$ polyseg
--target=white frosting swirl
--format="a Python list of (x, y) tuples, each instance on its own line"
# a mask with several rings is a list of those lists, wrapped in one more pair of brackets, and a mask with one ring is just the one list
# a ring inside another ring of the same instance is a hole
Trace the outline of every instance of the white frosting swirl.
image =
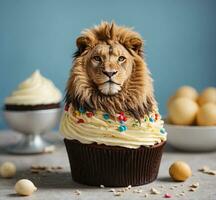
[[(76, 111), (74, 112), (70, 106), (69, 110), (64, 112), (61, 120), (60, 129), (61, 134), (67, 139), (76, 140), (80, 141), (81, 143), (88, 144), (96, 142), (98, 144), (103, 144), (113, 146), (119, 146), (129, 148), (138, 148), (141, 146), (150, 146), (161, 142), (166, 140), (167, 134), (163, 127), (163, 122), (160, 118), (151, 122), (142, 120), (141, 124), (138, 123), (138, 121), (131, 117), (128, 117), (128, 120), (124, 123), (128, 130), (121, 132), (119, 130), (120, 123), (118, 120), (108, 119), (109, 120), (104, 119), (103, 113), (99, 111), (92, 117), (88, 117), (86, 113), (82, 114)], [(80, 119), (85, 123), (77, 123)]]
[(5, 99), (5, 104), (24, 105), (33, 105), (48, 104), (59, 103), (62, 99), (62, 95), (59, 89), (56, 88), (52, 81), (44, 77), (40, 74), (39, 70), (36, 70), (30, 77), (21, 83), (15, 91), (13, 91), (11, 95)]

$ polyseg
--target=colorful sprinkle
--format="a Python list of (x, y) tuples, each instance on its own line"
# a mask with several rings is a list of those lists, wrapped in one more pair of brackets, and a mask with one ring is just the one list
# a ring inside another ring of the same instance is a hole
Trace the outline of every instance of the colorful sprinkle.
[(165, 133), (165, 129), (163, 128), (161, 128), (160, 131), (161, 133)]
[(125, 121), (119, 121), (121, 122), (119, 123), (124, 125), (125, 123)]
[(149, 119), (150, 122), (154, 122), (154, 120), (151, 116)]
[(120, 115), (124, 116), (124, 112), (120, 112)]
[(77, 116), (75, 117), (80, 116), (80, 112), (79, 111), (75, 111), (75, 116)]
[(107, 114), (103, 114), (103, 118), (106, 120), (107, 120), (111, 117), (108, 116), (110, 115), (106, 113)]
[(165, 195), (164, 193), (164, 198), (171, 198), (173, 196), (170, 194), (166, 193)]
[(149, 120), (149, 119), (146, 115), (144, 118), (145, 123), (146, 122), (150, 121)]
[(124, 121), (123, 118), (124, 120), (124, 116), (123, 115), (119, 115), (118, 118), (119, 121)]
[(124, 123), (125, 122), (127, 121), (127, 117), (125, 115), (123, 118)]
[(78, 119), (77, 123), (84, 123), (84, 120), (82, 119)]
[(94, 114), (92, 112), (88, 112), (86, 113), (87, 117), (91, 118)]
[(127, 126), (123, 126), (125, 131), (128, 129)]
[(118, 129), (121, 133), (122, 132), (124, 131), (124, 127), (123, 126), (119, 126)]
[(82, 107), (80, 107), (79, 110), (79, 112), (83, 114), (84, 112), (85, 114), (85, 109)]
[(127, 129), (127, 127), (123, 125), (124, 126), (119, 126), (118, 129), (120, 132), (126, 131)]
[(155, 120), (158, 120), (159, 118), (159, 114), (156, 113), (155, 116)]

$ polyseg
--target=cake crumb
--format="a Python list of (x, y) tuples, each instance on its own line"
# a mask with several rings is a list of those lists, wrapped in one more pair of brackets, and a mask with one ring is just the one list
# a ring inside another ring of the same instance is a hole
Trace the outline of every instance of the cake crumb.
[(208, 167), (208, 166), (204, 166), (201, 168), (197, 170), (199, 171), (209, 175), (216, 175), (216, 170), (213, 170)]
[(197, 171), (206, 172), (210, 170), (208, 166), (203, 166), (202, 168), (198, 169), (199, 170)]
[(133, 190), (133, 193), (142, 193), (144, 191), (141, 189), (137, 189)]
[(116, 190), (118, 192), (126, 192), (128, 190), (125, 188), (121, 188)]
[(145, 193), (144, 196), (146, 199), (148, 197), (148, 193)]
[(194, 192), (197, 190), (194, 188), (190, 188), (189, 191)]
[(127, 188), (127, 189), (131, 189), (132, 187), (130, 184)]
[(197, 183), (193, 183), (190, 187), (194, 188), (198, 188), (199, 186), (199, 182), (195, 182)]
[(100, 188), (105, 188), (105, 186), (104, 185), (100, 185)]
[(46, 172), (50, 173), (52, 172), (56, 173), (60, 172), (61, 168), (62, 169), (64, 168), (61, 166), (53, 166), (37, 165), (31, 165), (30, 169), (31, 173), (37, 173)]
[(56, 146), (52, 145), (44, 148), (44, 153), (50, 153), (54, 152), (56, 148), (54, 147)]
[(117, 191), (113, 188), (112, 188), (108, 191), (110, 192), (114, 192)]
[(80, 190), (76, 190), (74, 193), (77, 195), (81, 195), (81, 191)]
[(216, 175), (216, 170), (211, 170), (207, 173), (210, 175)]
[(121, 196), (123, 194), (120, 192), (116, 192), (116, 190), (113, 194), (115, 195), (113, 196)]
[(150, 189), (151, 194), (160, 194), (160, 193), (157, 189), (153, 188)]

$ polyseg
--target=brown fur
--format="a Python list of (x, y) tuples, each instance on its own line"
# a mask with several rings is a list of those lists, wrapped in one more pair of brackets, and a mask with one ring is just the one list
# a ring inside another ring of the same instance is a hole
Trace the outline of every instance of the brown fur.
[[(128, 28), (115, 25), (114, 23), (110, 24), (106, 22), (102, 22), (101, 25), (95, 27), (87, 30), (77, 39), (77, 44), (78, 50), (75, 54), (75, 58), (66, 90), (66, 102), (67, 104), (71, 103), (76, 110), (82, 107), (90, 111), (102, 110), (108, 113), (112, 116), (122, 111), (127, 112), (139, 120), (146, 114), (153, 111), (157, 107), (153, 92), (152, 80), (148, 69), (142, 55), (143, 49), (143, 42), (141, 36), (137, 33)], [(86, 65), (86, 58), (88, 53), (96, 46), (100, 44), (109, 44), (111, 43), (117, 43), (123, 45), (126, 50), (130, 53), (133, 65), (131, 74), (122, 86), (121, 91), (114, 95), (104, 95), (98, 90), (97, 86), (89, 75)]]

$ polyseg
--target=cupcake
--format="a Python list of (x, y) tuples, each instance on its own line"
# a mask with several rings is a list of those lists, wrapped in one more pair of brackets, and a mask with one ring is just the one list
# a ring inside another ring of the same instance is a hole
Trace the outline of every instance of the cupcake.
[(39, 70), (36, 70), (31, 76), (20, 84), (16, 90), (12, 92), (12, 94), (5, 99), (5, 110), (10, 111), (22, 111), (41, 110), (45, 110), (49, 109), (60, 108), (60, 103), (62, 99), (62, 96), (60, 91), (55, 86), (52, 81), (49, 80), (41, 75)]
[(75, 54), (73, 65), (66, 89), (65, 108), (60, 125), (60, 131), (63, 136), (67, 151), (71, 168), (72, 178), (77, 182), (89, 185), (122, 186), (147, 184), (155, 180), (157, 176), (164, 146), (166, 142), (167, 134), (163, 126), (163, 122), (159, 113), (156, 101), (154, 97), (152, 81), (149, 71), (143, 57), (143, 41), (140, 35), (131, 29), (114, 24), (104, 23), (91, 29), (86, 30), (76, 41), (78, 50)]

